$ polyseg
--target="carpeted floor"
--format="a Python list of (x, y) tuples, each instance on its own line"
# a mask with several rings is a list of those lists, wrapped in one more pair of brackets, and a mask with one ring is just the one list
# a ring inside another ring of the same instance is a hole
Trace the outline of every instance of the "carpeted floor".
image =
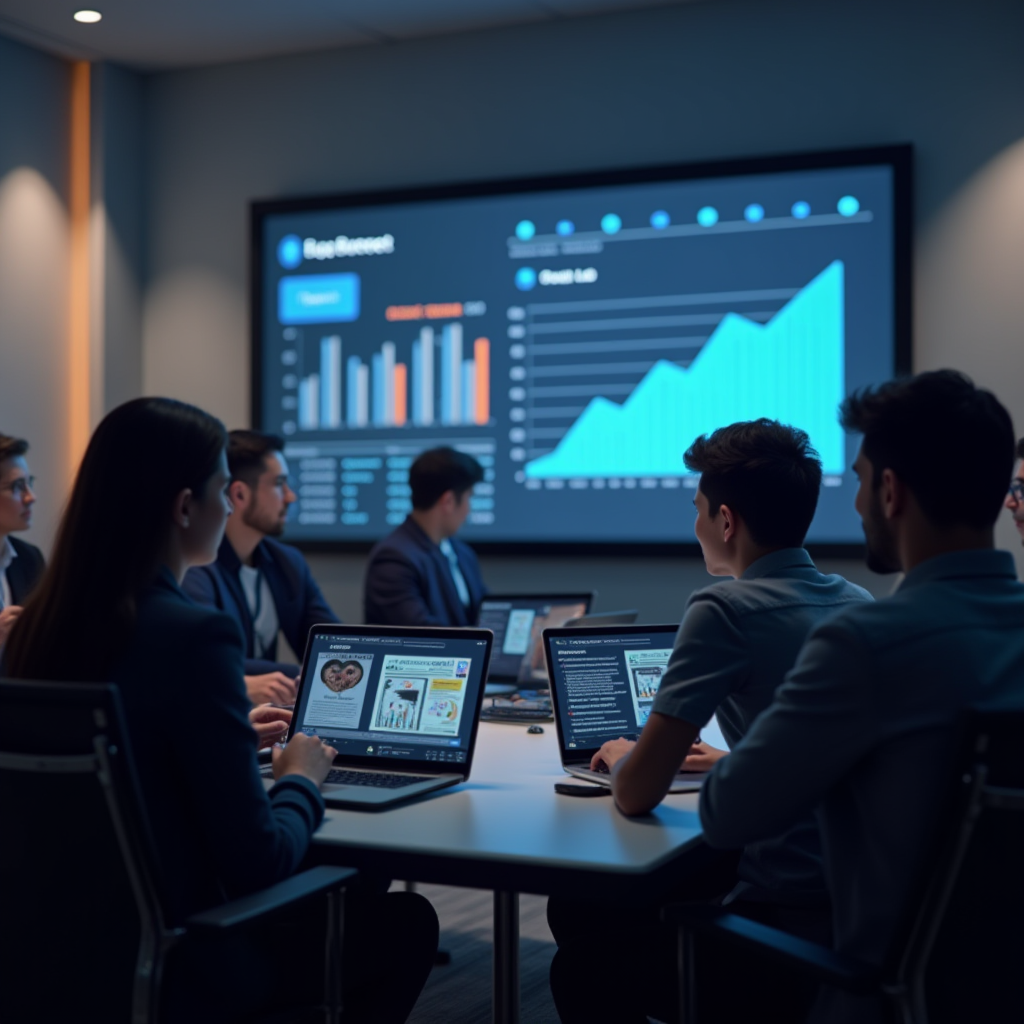
[[(433, 902), (441, 923), (441, 947), (452, 954), (451, 964), (435, 967), (408, 1024), (485, 1024), (491, 1020), (492, 920), (492, 892), (420, 884), (416, 889)], [(520, 899), (520, 946), (521, 1018), (524, 1024), (559, 1024), (548, 986), (548, 970), (555, 948), (545, 917), (546, 897), (522, 895)]]

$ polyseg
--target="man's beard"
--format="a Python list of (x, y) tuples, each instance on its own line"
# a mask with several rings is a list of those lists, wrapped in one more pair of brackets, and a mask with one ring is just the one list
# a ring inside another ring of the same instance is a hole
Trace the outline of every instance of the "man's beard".
[(895, 541), (882, 511), (877, 490), (873, 492), (867, 516), (862, 518), (862, 525), (865, 533), (866, 547), (865, 561), (868, 568), (877, 574), (887, 574), (898, 572), (902, 569)]
[(260, 532), (266, 536), (277, 537), (283, 534), (285, 527), (285, 521), (262, 512), (258, 507), (246, 509), (242, 517), (244, 523), (251, 528)]

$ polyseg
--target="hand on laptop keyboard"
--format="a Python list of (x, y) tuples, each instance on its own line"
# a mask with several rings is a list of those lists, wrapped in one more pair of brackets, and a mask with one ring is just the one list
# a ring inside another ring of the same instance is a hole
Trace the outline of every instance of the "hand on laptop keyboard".
[(284, 748), (274, 748), (272, 764), (275, 779), (280, 779), (286, 775), (293, 774), (304, 776), (319, 786), (324, 780), (330, 770), (337, 751), (321, 741), (319, 737), (296, 733)]

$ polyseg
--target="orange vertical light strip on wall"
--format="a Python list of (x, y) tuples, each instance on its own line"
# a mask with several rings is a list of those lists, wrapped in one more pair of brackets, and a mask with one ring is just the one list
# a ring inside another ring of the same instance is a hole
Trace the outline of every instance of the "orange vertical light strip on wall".
[(477, 338), (474, 344), (475, 379), (475, 424), (484, 425), (489, 421), (489, 412), (490, 344), (488, 338)]
[(70, 171), (69, 195), (70, 247), (68, 330), (68, 453), (70, 474), (73, 478), (88, 442), (90, 431), (90, 286), (89, 231), (91, 192), (90, 170), (91, 158), (90, 131), (90, 63), (75, 62), (71, 71), (70, 133), (69, 157)]
[(407, 365), (403, 363), (396, 363), (394, 369), (394, 426), (401, 426), (406, 423), (407, 415), (408, 375)]

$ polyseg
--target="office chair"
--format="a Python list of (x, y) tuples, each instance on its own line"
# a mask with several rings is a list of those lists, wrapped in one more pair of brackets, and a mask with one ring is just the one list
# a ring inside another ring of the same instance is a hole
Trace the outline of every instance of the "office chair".
[(678, 927), (680, 1020), (696, 1024), (693, 934), (698, 931), (752, 946), (782, 966), (810, 974), (824, 984), (850, 992), (880, 997), (891, 1021), (906, 1024), (947, 1022), (1024, 1020), (1024, 784), (1024, 712), (971, 712), (965, 714), (955, 772), (926, 864), (922, 864), (917, 893), (910, 893), (905, 918), (882, 965), (869, 964), (732, 913), (723, 908), (680, 904), (665, 908), (663, 920)]
[(0, 681), (0, 982), (0, 1020), (24, 1023), (48, 1021), (159, 1024), (161, 1017), (161, 985), (168, 953), (191, 937), (230, 934), (317, 896), (328, 900), (324, 1004), (313, 1011), (333, 1024), (340, 1018), (342, 890), (356, 872), (319, 866), (258, 892), (195, 915), (181, 927), (170, 927), (165, 919), (160, 878), (132, 760), (117, 688), (109, 685)]

